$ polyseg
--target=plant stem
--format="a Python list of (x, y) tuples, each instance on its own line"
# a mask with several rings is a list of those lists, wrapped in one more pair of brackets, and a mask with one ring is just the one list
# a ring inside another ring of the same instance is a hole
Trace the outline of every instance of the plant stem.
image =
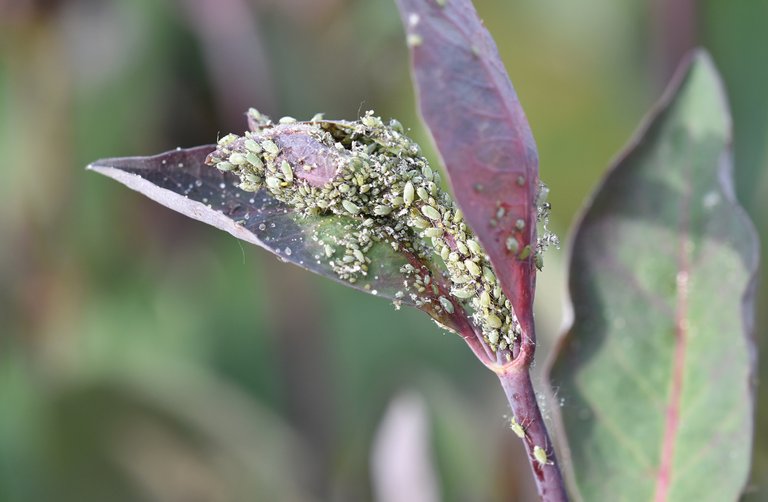
[[(544, 502), (567, 502), (568, 499), (562, 475), (558, 465), (554, 449), (541, 414), (531, 380), (527, 365), (518, 365), (514, 364), (497, 373), (516, 421), (523, 426), (525, 433), (523, 441), (534, 476), (540, 498)], [(541, 456), (537, 459), (534, 451), (538, 445), (546, 454), (546, 461), (542, 462)]]

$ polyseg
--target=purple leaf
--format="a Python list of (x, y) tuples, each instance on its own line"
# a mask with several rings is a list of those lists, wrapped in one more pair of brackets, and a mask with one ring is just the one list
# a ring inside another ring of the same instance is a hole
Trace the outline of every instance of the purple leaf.
[[(420, 259), (402, 248), (397, 252), (386, 242), (376, 242), (367, 254), (371, 261), (367, 275), (353, 284), (339, 279), (330, 262), (336, 255), (328, 256), (322, 240), (351, 232), (358, 228), (359, 222), (351, 217), (333, 214), (314, 216), (302, 215), (291, 207), (273, 198), (267, 191), (247, 192), (240, 189), (238, 177), (230, 173), (224, 173), (205, 163), (206, 157), (216, 148), (212, 145), (186, 149), (179, 149), (151, 157), (136, 157), (105, 159), (94, 162), (88, 168), (112, 178), (171, 209), (230, 233), (237, 238), (266, 249), (281, 259), (364, 292), (387, 298), (406, 305), (414, 305), (411, 296), (398, 294), (403, 288), (403, 275), (399, 270), (408, 263), (422, 274), (430, 273), (437, 293), (428, 288), (421, 296), (433, 300), (419, 307), (442, 325), (459, 333), (477, 354), (488, 359), (465, 310), (458, 305), (451, 314), (435, 307), (440, 296), (449, 296), (450, 286), (442, 276), (440, 266), (427, 259)], [(283, 158), (290, 160), (299, 157), (312, 160), (318, 167), (311, 176), (328, 176), (336, 170), (330, 155), (298, 132), (301, 125), (281, 126), (281, 134), (274, 139), (281, 145)], [(323, 180), (313, 178), (309, 181), (321, 184)]]
[(470, 0), (397, 0), (412, 52), (413, 73), (422, 114), (430, 130), (448, 173), (456, 199), (471, 227), (484, 247), (521, 324), (525, 339), (532, 341), (534, 335), (532, 309), (535, 281), (534, 253), (536, 249), (536, 198), (539, 184), (537, 150), (527, 121), (491, 36), (482, 24)]

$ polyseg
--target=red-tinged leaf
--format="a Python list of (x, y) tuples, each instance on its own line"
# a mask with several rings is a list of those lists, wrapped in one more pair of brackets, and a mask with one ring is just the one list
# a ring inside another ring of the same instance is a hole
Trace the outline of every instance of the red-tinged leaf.
[(397, 0), (412, 53), (413, 73), (421, 110), (445, 165), (457, 201), (470, 225), (485, 249), (528, 339), (533, 336), (532, 304), (535, 282), (534, 252), (536, 247), (536, 196), (538, 188), (538, 163), (536, 147), (527, 121), (491, 36), (482, 24), (470, 0)]
[(752, 336), (758, 244), (754, 228), (734, 196), (732, 173), (730, 115), (718, 73), (707, 54), (697, 52), (680, 74), (649, 123), (605, 178), (580, 221), (573, 240), (569, 278), (574, 317), (572, 326), (558, 347), (550, 378), (564, 404), (560, 411), (571, 455), (574, 478), (583, 500), (725, 501), (739, 499), (748, 475), (753, 431), (755, 352)]
[[(237, 238), (266, 249), (281, 259), (364, 292), (395, 300), (399, 303), (414, 306), (414, 296), (397, 294), (404, 289), (401, 268), (408, 263), (421, 273), (430, 272), (437, 292), (429, 288), (420, 296), (431, 300), (418, 307), (442, 325), (459, 333), (482, 359), (490, 360), (462, 306), (456, 304), (452, 314), (436, 307), (441, 296), (449, 297), (450, 286), (442, 276), (442, 270), (436, 262), (418, 258), (405, 250), (395, 251), (388, 242), (376, 242), (366, 255), (371, 261), (367, 275), (353, 284), (339, 279), (329, 261), (340, 258), (336, 249), (330, 257), (323, 243), (356, 230), (361, 222), (352, 217), (332, 214), (313, 216), (304, 215), (272, 197), (267, 191), (247, 192), (239, 188), (240, 180), (232, 173), (224, 173), (205, 163), (206, 157), (215, 150), (214, 145), (188, 149), (179, 149), (151, 157), (132, 157), (99, 160), (90, 165), (90, 169), (110, 177), (171, 209), (230, 233)], [(302, 135), (301, 124), (280, 127), (281, 134), (274, 138), (282, 146), (284, 158), (289, 160), (298, 156), (305, 160), (310, 159), (317, 165), (316, 173), (332, 173), (333, 156), (321, 148), (315, 148), (308, 136)], [(313, 174), (311, 181), (321, 183), (320, 174)]]

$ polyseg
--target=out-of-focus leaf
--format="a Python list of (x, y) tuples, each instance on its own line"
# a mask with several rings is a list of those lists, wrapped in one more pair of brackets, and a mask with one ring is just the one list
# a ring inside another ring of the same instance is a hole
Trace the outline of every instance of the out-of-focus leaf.
[(573, 325), (560, 344), (551, 371), (551, 382), (565, 403), (561, 411), (577, 487), (585, 500), (736, 500), (744, 486), (749, 469), (752, 433), (754, 349), (751, 337), (758, 247), (753, 227), (735, 198), (732, 183), (730, 115), (717, 72), (707, 54), (697, 52), (670, 90), (652, 121), (604, 180), (578, 226), (573, 243), (570, 270), (570, 290), (574, 313)]
[[(176, 211), (225, 231), (240, 239), (268, 250), (283, 260), (365, 292), (412, 305), (412, 297), (405, 295), (400, 298), (396, 297), (397, 292), (403, 290), (404, 275), (399, 269), (407, 263), (418, 270), (431, 271), (436, 292), (429, 288), (422, 294), (435, 300), (424, 304), (419, 307), (444, 326), (462, 334), (474, 351), (481, 350), (465, 312), (460, 307), (450, 314), (438, 308), (438, 296), (447, 296), (451, 286), (445, 284), (437, 264), (417, 257), (405, 250), (395, 251), (388, 242), (377, 242), (366, 254), (371, 261), (367, 275), (353, 284), (339, 279), (329, 262), (334, 258), (341, 259), (340, 255), (327, 256), (322, 241), (354, 231), (361, 223), (350, 217), (335, 215), (303, 216), (286, 204), (274, 199), (267, 191), (247, 192), (239, 189), (239, 179), (230, 173), (223, 173), (205, 163), (206, 157), (214, 150), (214, 146), (203, 146), (189, 149), (179, 149), (151, 157), (133, 157), (98, 160), (90, 165), (90, 169), (112, 178), (162, 204)], [(292, 144), (296, 148), (296, 138), (291, 138)]]
[(525, 332), (531, 334), (533, 329), (532, 306), (535, 278), (533, 254), (524, 251), (528, 245), (535, 249), (536, 237), (536, 196), (538, 189), (538, 156), (529, 126), (491, 36), (482, 24), (470, 0), (397, 0), (412, 52), (413, 74), (423, 117), (429, 127), (450, 178), (456, 199), (470, 225), (487, 252)]

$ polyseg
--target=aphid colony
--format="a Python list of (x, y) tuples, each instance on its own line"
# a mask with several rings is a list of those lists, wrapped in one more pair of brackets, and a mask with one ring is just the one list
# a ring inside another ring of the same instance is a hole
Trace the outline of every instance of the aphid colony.
[(440, 178), (421, 155), (419, 146), (404, 135), (400, 124), (393, 120), (388, 126), (370, 112), (356, 122), (320, 122), (296, 123), (291, 119), (284, 119), (276, 126), (253, 109), (248, 115), (252, 130), (243, 136), (229, 135), (222, 138), (207, 162), (223, 171), (231, 171), (239, 176), (242, 189), (248, 191), (266, 189), (277, 199), (308, 215), (329, 214), (351, 216), (359, 223), (356, 229), (330, 243), (324, 242), (326, 259), (340, 278), (353, 282), (367, 273), (370, 260), (367, 253), (375, 242), (388, 242), (395, 250), (406, 250), (422, 260), (442, 261), (451, 289), (451, 299), (440, 296), (429, 275), (409, 265), (401, 268), (405, 285), (417, 304), (436, 300), (435, 307), (452, 315), (455, 303), (468, 302), (487, 342), (494, 350), (506, 349), (520, 333), (519, 323), (493, 272), (487, 256), (463, 220), (462, 214), (449, 195), (440, 188)]

